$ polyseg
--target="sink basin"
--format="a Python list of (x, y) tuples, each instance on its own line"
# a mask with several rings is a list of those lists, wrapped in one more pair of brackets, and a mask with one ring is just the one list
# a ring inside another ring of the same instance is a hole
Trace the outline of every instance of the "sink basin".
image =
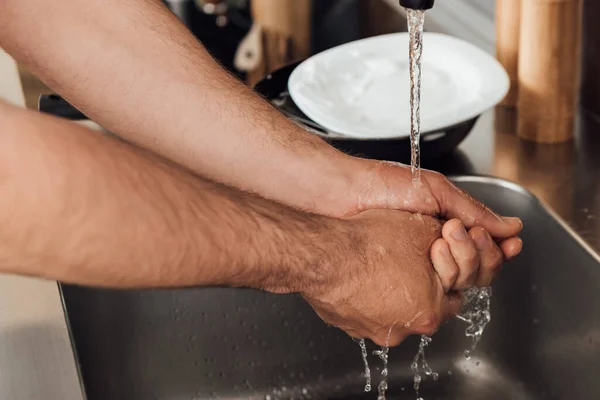
[[(85, 389), (88, 399), (141, 399), (377, 399), (376, 393), (364, 393), (363, 367), (358, 345), (338, 329), (326, 326), (298, 296), (278, 296), (246, 289), (203, 289), (136, 291), (110, 291), (63, 285), (61, 290)], [(457, 319), (445, 324), (427, 349), (427, 357), (433, 369), (441, 375), (438, 381), (427, 380), (422, 385), (421, 395), (426, 399), (512, 400), (529, 399), (600, 399), (600, 262), (596, 255), (534, 197), (520, 187), (506, 181), (483, 177), (456, 177), (457, 184), (502, 214), (522, 216), (524, 223), (524, 252), (515, 260), (506, 265), (493, 289), (492, 318), (478, 347), (468, 362), (462, 355), (470, 341), (464, 335), (465, 324)], [(390, 379), (389, 399), (415, 399), (410, 364), (417, 351), (418, 339), (414, 336), (390, 351)], [(370, 356), (375, 387), (379, 379), (377, 357)]]

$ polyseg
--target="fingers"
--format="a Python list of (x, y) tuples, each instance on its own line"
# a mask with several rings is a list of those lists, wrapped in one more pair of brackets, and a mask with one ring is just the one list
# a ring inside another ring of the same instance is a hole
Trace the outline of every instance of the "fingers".
[(502, 251), (498, 245), (493, 240), (487, 231), (479, 227), (475, 227), (469, 231), (469, 235), (475, 244), (479, 254), (480, 263), (479, 270), (475, 284), (477, 287), (485, 287), (490, 286), (493, 280), (498, 273), (502, 264), (504, 261), (504, 256)]
[(427, 179), (440, 206), (440, 211), (443, 217), (447, 219), (457, 218), (468, 228), (476, 226), (480, 226), (490, 233), (492, 237), (499, 239), (506, 239), (518, 235), (521, 231), (523, 227), (522, 221), (518, 218), (508, 217), (500, 217), (480, 202), (465, 192), (458, 188), (441, 175), (436, 174)]
[(446, 295), (444, 299), (443, 312), (443, 320), (448, 321), (452, 319), (460, 312), (463, 302), (463, 298), (460, 292), (452, 291), (447, 295)]
[(523, 244), (522, 240), (518, 237), (514, 237), (503, 241), (500, 243), (500, 247), (506, 259), (509, 260), (517, 256), (521, 252), (523, 248)]
[(439, 277), (445, 293), (448, 293), (454, 286), (459, 274), (459, 268), (452, 255), (448, 243), (443, 238), (439, 238), (432, 244), (430, 257), (435, 270)]
[(467, 233), (462, 223), (456, 219), (447, 222), (442, 229), (442, 238), (438, 239), (432, 244), (430, 257), (434, 268), (439, 277), (442, 286), (445, 293), (456, 291), (465, 290), (473, 286), (484, 287), (490, 286), (499, 272), (504, 261), (513, 258), (521, 252), (523, 247), (522, 239), (515, 237), (507, 239), (499, 243), (495, 242), (487, 231), (480, 227), (473, 228)]
[(450, 251), (458, 267), (458, 275), (452, 289), (457, 290), (465, 290), (473, 286), (476, 281), (480, 263), (479, 252), (474, 242), (468, 234), (463, 224), (458, 220), (454, 219), (446, 223), (442, 229), (442, 237), (448, 243)]

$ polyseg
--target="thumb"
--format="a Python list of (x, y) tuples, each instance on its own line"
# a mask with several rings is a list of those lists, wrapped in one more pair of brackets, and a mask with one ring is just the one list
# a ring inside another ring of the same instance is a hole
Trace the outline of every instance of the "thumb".
[(428, 182), (439, 205), (440, 209), (440, 216), (446, 219), (458, 219), (469, 229), (476, 226), (483, 228), (493, 237), (497, 239), (505, 239), (518, 235), (521, 231), (523, 227), (523, 223), (519, 218), (511, 217), (501, 217), (492, 211), (482, 203), (474, 198), (464, 191), (457, 187), (444, 177), (440, 179), (433, 179), (433, 182)]

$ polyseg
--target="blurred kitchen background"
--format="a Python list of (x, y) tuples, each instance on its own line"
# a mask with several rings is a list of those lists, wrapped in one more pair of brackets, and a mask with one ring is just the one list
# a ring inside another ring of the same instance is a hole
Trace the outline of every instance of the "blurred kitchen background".
[[(298, 16), (293, 25), (284, 28), (290, 31), (290, 37), (281, 39), (290, 43), (290, 49), (284, 57), (287, 61), (299, 59), (346, 42), (365, 37), (394, 32), (406, 31), (406, 17), (397, 0), (297, 0), (291, 2), (276, 0), (257, 1), (253, 10), (251, 0), (165, 0), (164, 2), (175, 14), (179, 16), (194, 34), (225, 67), (241, 79), (254, 83), (266, 71), (264, 66), (254, 73), (237, 69), (234, 60), (240, 44), (250, 31), (254, 16), (265, 19), (264, 24), (290, 25), (280, 14), (287, 12), (281, 5), (292, 2), (293, 13)], [(437, 2), (435, 7), (427, 14), (426, 30), (445, 33), (464, 39), (493, 54), (495, 50), (495, 36), (494, 13), (496, 0), (444, 0)], [(39, 94), (51, 92), (45, 85), (23, 68), (20, 68), (21, 76), (28, 108), (36, 108)]]

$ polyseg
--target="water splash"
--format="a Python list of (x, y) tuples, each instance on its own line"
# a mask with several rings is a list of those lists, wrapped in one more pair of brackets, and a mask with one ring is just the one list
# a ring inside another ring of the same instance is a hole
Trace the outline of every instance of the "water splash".
[(411, 130), (410, 134), (411, 148), (411, 171), (413, 180), (420, 180), (420, 108), (421, 86), (421, 77), (422, 69), (421, 64), (423, 45), (423, 33), (425, 13), (423, 10), (415, 10), (407, 9), (407, 18), (410, 41), (409, 50), (410, 74), (410, 86)]
[(425, 348), (433, 341), (430, 337), (423, 335), (421, 337), (418, 351), (411, 365), (411, 369), (414, 374), (413, 381), (413, 385), (416, 393), (419, 400), (421, 399), (419, 396), (420, 385), (423, 380), (423, 376), (421, 375), (421, 371), (427, 376), (431, 376), (436, 382), (439, 378), (439, 375), (431, 369), (426, 359), (425, 354)]
[(371, 373), (368, 362), (368, 354), (365, 340), (363, 339), (362, 339), (358, 341), (361, 350), (362, 358), (365, 370), (364, 371), (364, 376), (366, 380), (366, 383), (364, 389), (365, 392), (370, 392), (372, 388), (371, 381)]
[(464, 351), (464, 357), (468, 360), (480, 341), (487, 324), (491, 321), (490, 307), (492, 294), (492, 287), (479, 288), (474, 287), (467, 290), (463, 293), (464, 299), (464, 303), (460, 313), (457, 317), (467, 323), (467, 327), (465, 331), (466, 336), (472, 338), (471, 347)]
[(388, 387), (388, 377), (389, 373), (388, 368), (389, 341), (393, 327), (389, 329), (386, 340), (386, 345), (379, 350), (373, 352), (373, 354), (378, 356), (382, 360), (383, 366), (381, 373), (382, 378), (378, 386), (378, 396), (377, 400), (386, 400), (386, 394)]

